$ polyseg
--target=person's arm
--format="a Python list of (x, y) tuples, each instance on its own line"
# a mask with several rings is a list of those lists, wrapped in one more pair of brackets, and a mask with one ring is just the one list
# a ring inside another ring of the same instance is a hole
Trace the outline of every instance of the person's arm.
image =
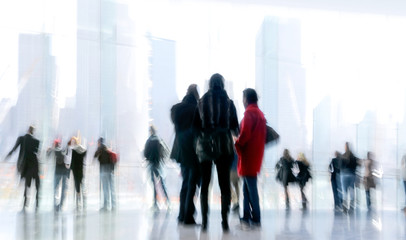
[(21, 144), (22, 142), (22, 137), (20, 137), (22, 136), (18, 137), (14, 146), (11, 151), (7, 154), (6, 159), (6, 161)]
[(240, 134), (235, 144), (239, 147), (243, 147), (251, 138), (252, 133), (251, 135), (253, 120), (251, 114), (248, 112), (246, 112), (243, 119), (241, 123), (241, 129)]

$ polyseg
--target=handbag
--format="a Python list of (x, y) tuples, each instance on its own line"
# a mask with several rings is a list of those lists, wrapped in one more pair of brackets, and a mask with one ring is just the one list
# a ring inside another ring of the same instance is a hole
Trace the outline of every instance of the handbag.
[(217, 159), (221, 154), (221, 150), (219, 144), (218, 138), (216, 134), (214, 133), (202, 133), (197, 137), (196, 144), (196, 154), (198, 158), (201, 163), (203, 162), (210, 161)]
[(278, 140), (279, 138), (279, 134), (271, 127), (267, 125), (266, 126), (266, 135), (265, 144), (267, 144)]

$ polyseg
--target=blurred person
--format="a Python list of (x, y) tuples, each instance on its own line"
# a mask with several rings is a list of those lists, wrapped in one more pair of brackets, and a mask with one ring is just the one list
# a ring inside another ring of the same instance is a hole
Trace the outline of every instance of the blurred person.
[(213, 140), (211, 143), (216, 146), (216, 157), (211, 157), (208, 159), (203, 159), (201, 154), (199, 157), (202, 181), (200, 198), (201, 200), (202, 224), (202, 230), (206, 232), (208, 224), (208, 215), (209, 211), (208, 198), (208, 191), (211, 180), (213, 161), (216, 166), (219, 185), (221, 193), (221, 205), (222, 227), (223, 231), (229, 231), (228, 216), (230, 208), (231, 199), (230, 182), (230, 168), (234, 157), (233, 146), (233, 140), (232, 135), (237, 136), (239, 129), (236, 111), (233, 101), (229, 98), (224, 86), (224, 77), (217, 73), (212, 75), (209, 81), (209, 89), (198, 102), (198, 107), (195, 114), (194, 120), (194, 124), (199, 133), (197, 140), (205, 136), (210, 136)]
[[(366, 194), (366, 200), (368, 212), (372, 210), (371, 197), (371, 192), (372, 188), (375, 192), (376, 186), (376, 181), (373, 172), (376, 168), (376, 163), (374, 158), (374, 154), (372, 152), (368, 152), (367, 154), (367, 158), (364, 162), (365, 169), (364, 174), (364, 186)], [(375, 197), (372, 197), (374, 202), (375, 202)]]
[(336, 212), (338, 212), (342, 211), (342, 190), (341, 186), (340, 169), (341, 162), (340, 157), (340, 153), (336, 150), (335, 155), (335, 156), (331, 161), (329, 166), (329, 170), (331, 174), (331, 184), (333, 192), (334, 200), (334, 208)]
[[(342, 190), (342, 197), (343, 209), (345, 212), (352, 213), (355, 208), (355, 189), (356, 173), (356, 169), (358, 165), (358, 158), (354, 156), (351, 150), (348, 141), (345, 144), (345, 152), (342, 156), (341, 160), (341, 167), (340, 171)], [(347, 199), (349, 194), (349, 200)]]
[(406, 213), (406, 156), (405, 154), (402, 158), (401, 163), (401, 175), (403, 180), (405, 195), (405, 204), (403, 209)]
[(180, 103), (174, 105), (171, 109), (171, 117), (173, 124), (174, 122), (176, 136), (170, 158), (175, 159), (180, 165), (182, 177), (183, 179), (180, 194), (180, 202), (178, 220), (179, 223), (190, 224), (196, 224), (194, 217), (196, 210), (194, 202), (194, 199), (196, 188), (200, 183), (199, 162), (193, 145), (195, 136), (195, 131), (193, 127), (193, 118), (199, 96), (196, 84), (191, 84), (188, 88), (185, 96)]
[(293, 174), (292, 170), (294, 161), (290, 154), (288, 149), (284, 149), (283, 154), (283, 155), (280, 159), (276, 165), (277, 174), (276, 179), (278, 181), (283, 185), (284, 189), (286, 210), (290, 210), (290, 201), (289, 197), (288, 188), (289, 183), (291, 183), (295, 182), (295, 177)]
[[(158, 183), (160, 185), (166, 200), (168, 211), (170, 208), (170, 200), (166, 188), (164, 180), (161, 174), (163, 163), (164, 160), (167, 156), (167, 151), (164, 146), (161, 142), (161, 139), (157, 136), (155, 128), (151, 125), (149, 129), (150, 135), (145, 144), (144, 151), (144, 156), (148, 164), (148, 170), (149, 170), (152, 183), (154, 191), (154, 204), (153, 206), (154, 210), (158, 210), (157, 197), (157, 190), (156, 188)], [(155, 177), (159, 181), (157, 182), (155, 181)]]
[(238, 163), (238, 154), (236, 153), (234, 153), (234, 158), (231, 167), (230, 172), (231, 192), (231, 201), (232, 205), (231, 210), (235, 213), (239, 213), (239, 209), (240, 209), (239, 205), (240, 193), (240, 178), (238, 175), (237, 167)]
[(70, 168), (71, 168), (74, 180), (74, 184), (76, 192), (76, 210), (78, 211), (83, 210), (86, 206), (86, 198), (83, 187), (84, 168), (87, 151), (85, 147), (79, 144), (78, 138), (72, 137), (68, 143), (67, 152), (68, 157), (70, 160)]
[[(55, 162), (54, 185), (54, 211), (58, 212), (63, 210), (64, 205), (66, 198), (66, 193), (68, 189), (68, 183), (70, 175), (70, 169), (69, 164), (66, 163), (66, 150), (61, 147), (61, 139), (55, 139), (52, 147), (47, 149), (47, 156), (54, 155)], [(61, 193), (59, 197), (59, 187), (61, 187)], [(58, 204), (57, 199), (60, 199)]]
[(20, 148), (19, 155), (17, 163), (17, 169), (20, 174), (22, 179), (24, 178), (25, 180), (24, 201), (24, 205), (22, 211), (24, 213), (29, 204), (28, 188), (30, 188), (32, 180), (35, 180), (36, 194), (36, 205), (35, 210), (38, 211), (39, 205), (39, 191), (40, 183), (39, 172), (38, 153), (40, 141), (34, 137), (34, 126), (30, 126), (27, 133), (23, 136), (18, 137), (16, 142), (14, 146), (11, 150), (6, 157), (7, 160), (19, 146)]
[(308, 201), (305, 195), (304, 190), (305, 187), (307, 182), (312, 178), (310, 170), (310, 164), (303, 153), (299, 153), (296, 163), (298, 165), (299, 171), (296, 177), (297, 181), (298, 181), (301, 193), (302, 204), (302, 208), (303, 210), (307, 210), (307, 205)]
[(116, 210), (117, 205), (116, 204), (115, 186), (114, 179), (114, 175), (115, 163), (111, 161), (110, 151), (105, 144), (104, 139), (102, 137), (98, 139), (98, 147), (94, 155), (94, 158), (97, 158), (100, 164), (100, 181), (102, 186), (103, 192), (103, 205), (100, 211), (105, 211), (109, 210), (110, 205), (112, 211)]
[(259, 108), (257, 104), (258, 98), (256, 91), (250, 88), (248, 88), (243, 91), (243, 102), (245, 109), (244, 118), (242, 118), (240, 135), (236, 141), (235, 145), (238, 155), (238, 174), (242, 177), (243, 183), (243, 216), (241, 219), (241, 227), (244, 229), (251, 226), (253, 228), (261, 226), (261, 219), (257, 181), (257, 177), (261, 170), (264, 153), (266, 134), (266, 120), (263, 113)]

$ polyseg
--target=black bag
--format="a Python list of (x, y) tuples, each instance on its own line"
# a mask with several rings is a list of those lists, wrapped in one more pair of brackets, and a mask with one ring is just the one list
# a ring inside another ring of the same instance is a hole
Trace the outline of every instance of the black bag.
[(267, 144), (271, 142), (275, 141), (279, 139), (279, 134), (271, 127), (267, 125), (266, 126), (266, 135), (265, 144)]
[(196, 144), (196, 155), (197, 155), (200, 162), (210, 161), (216, 159), (221, 155), (221, 151), (219, 143), (218, 135), (215, 133), (202, 133), (197, 137)]

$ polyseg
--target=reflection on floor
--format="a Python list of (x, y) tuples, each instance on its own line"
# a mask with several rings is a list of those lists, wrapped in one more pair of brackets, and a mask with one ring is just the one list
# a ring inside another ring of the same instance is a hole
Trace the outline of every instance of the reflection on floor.
[[(176, 220), (177, 210), (154, 212), (150, 210), (127, 210), (121, 209), (115, 212), (101, 212), (89, 210), (84, 215), (69, 211), (57, 214), (47, 211), (36, 213), (32, 212), (22, 213), (2, 211), (0, 217), (0, 239), (100, 239), (231, 239), (246, 239), (250, 240), (259, 239), (406, 239), (406, 216), (403, 212), (391, 211), (378, 212), (369, 214), (363, 211), (351, 215), (335, 214), (331, 211), (316, 211), (302, 212), (296, 209), (289, 212), (279, 210), (268, 210), (262, 212), (262, 229), (258, 230), (244, 231), (239, 228), (238, 214), (230, 214), (230, 233), (223, 233), (220, 224), (220, 214), (219, 210), (213, 210), (210, 215), (208, 231), (203, 233), (199, 226), (189, 227), (178, 225)], [(200, 222), (200, 216), (196, 217)]]

